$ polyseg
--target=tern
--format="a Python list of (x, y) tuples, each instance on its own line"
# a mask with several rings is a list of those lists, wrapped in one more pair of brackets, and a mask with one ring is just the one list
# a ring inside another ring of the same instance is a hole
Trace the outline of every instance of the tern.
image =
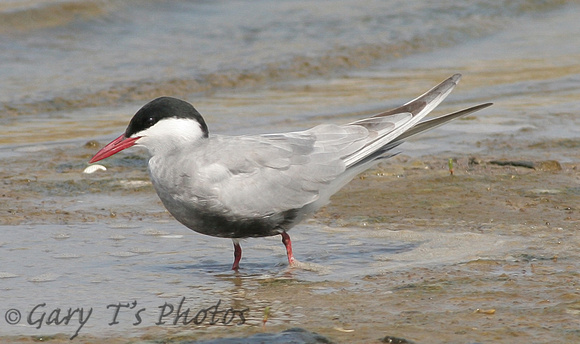
[(144, 147), (149, 151), (148, 169), (153, 186), (165, 207), (183, 225), (201, 234), (232, 239), (234, 247), (234, 262), (231, 270), (238, 270), (242, 254), (240, 239), (281, 235), (290, 267), (296, 264), (288, 231), (297, 224), (329, 202), (330, 197), (363, 171), (396, 154), (393, 150), (407, 138), (493, 105), (489, 102), (428, 120), (421, 120), (449, 95), (460, 79), (461, 74), (455, 74), (419, 97), (399, 107), (347, 124), (321, 124), (305, 131), (241, 136), (210, 135), (206, 123), (198, 111), (188, 102), (170, 97), (160, 97), (146, 104), (134, 115), (124, 133), (101, 149), (89, 162), (94, 163), (135, 145)]

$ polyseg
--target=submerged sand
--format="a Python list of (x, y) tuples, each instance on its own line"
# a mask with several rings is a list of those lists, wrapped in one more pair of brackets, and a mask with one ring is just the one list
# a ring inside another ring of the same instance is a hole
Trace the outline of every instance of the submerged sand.
[[(402, 338), (418, 343), (517, 342), (551, 343), (580, 341), (580, 250), (580, 192), (579, 155), (572, 155), (571, 162), (533, 160), (505, 154), (501, 156), (433, 156), (414, 158), (398, 156), (357, 178), (332, 199), (332, 203), (317, 214), (308, 224), (353, 232), (359, 227), (368, 236), (374, 232), (400, 240), (419, 243), (411, 251), (375, 258), (376, 269), (362, 277), (344, 281), (328, 280), (310, 281), (292, 277), (296, 267), (274, 277), (255, 280), (241, 272), (227, 277), (232, 283), (232, 301), (241, 306), (251, 304), (251, 315), (246, 323), (238, 326), (170, 327), (152, 326), (141, 333), (105, 338), (93, 333), (81, 335), (74, 340), (80, 343), (178, 342), (223, 337), (245, 336), (262, 332), (275, 332), (297, 326), (324, 335), (338, 343), (377, 343), (387, 335)], [(109, 187), (109, 192), (150, 195), (152, 191), (142, 170), (142, 159), (136, 158), (137, 173), (134, 166), (119, 166), (118, 174), (143, 187), (116, 190), (108, 177), (85, 178), (76, 172), (72, 182), (65, 171), (27, 180), (25, 171), (19, 176), (3, 179), (11, 187), (2, 192), (2, 205), (11, 215), (2, 217), (2, 224), (18, 227), (29, 223), (100, 221), (113, 217), (137, 218), (145, 222), (170, 216), (161, 208), (113, 212), (107, 207), (68, 209), (66, 205), (39, 201), (38, 197), (52, 187), (53, 196), (67, 187), (75, 192), (98, 193)], [(15, 342), (69, 343), (69, 335), (43, 336), (4, 337)], [(545, 143), (556, 150), (565, 150), (570, 157), (569, 144)], [(44, 187), (32, 187), (44, 181)]]

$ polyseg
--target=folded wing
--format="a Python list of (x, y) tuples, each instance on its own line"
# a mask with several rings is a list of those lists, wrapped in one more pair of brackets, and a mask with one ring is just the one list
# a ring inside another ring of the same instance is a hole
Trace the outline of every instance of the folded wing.
[(364, 169), (368, 168), (378, 159), (391, 156), (390, 150), (407, 138), (451, 120), (484, 108), (492, 104), (484, 104), (426, 121), (419, 122), (449, 94), (459, 81), (460, 75), (456, 74), (424, 94), (402, 106), (373, 116), (344, 125), (323, 124), (305, 131), (289, 133), (239, 137), (214, 137), (197, 167), (197, 175), (192, 179), (197, 187), (191, 189), (207, 198), (213, 209), (234, 216), (269, 216), (274, 213), (307, 207), (317, 208), (325, 204), (328, 198)]

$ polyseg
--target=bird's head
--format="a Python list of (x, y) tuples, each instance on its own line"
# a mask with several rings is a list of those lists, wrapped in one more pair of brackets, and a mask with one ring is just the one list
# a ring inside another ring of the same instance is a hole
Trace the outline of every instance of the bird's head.
[(208, 137), (208, 129), (204, 120), (197, 110), (190, 104), (182, 100), (169, 97), (160, 97), (143, 106), (133, 117), (124, 133), (101, 149), (89, 162), (94, 163), (135, 145), (147, 148), (152, 156), (165, 153), (182, 145)]

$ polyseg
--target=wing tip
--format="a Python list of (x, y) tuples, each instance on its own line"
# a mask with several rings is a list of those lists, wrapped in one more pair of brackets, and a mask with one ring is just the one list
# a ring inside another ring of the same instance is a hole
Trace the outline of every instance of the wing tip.
[(489, 103), (484, 103), (474, 106), (474, 108), (478, 108), (473, 112), (478, 111), (489, 107), (495, 104), (492, 102), (487, 102)]
[(458, 73), (456, 73), (452, 75), (449, 79), (455, 82), (456, 83), (458, 83), (462, 76), (462, 74)]

